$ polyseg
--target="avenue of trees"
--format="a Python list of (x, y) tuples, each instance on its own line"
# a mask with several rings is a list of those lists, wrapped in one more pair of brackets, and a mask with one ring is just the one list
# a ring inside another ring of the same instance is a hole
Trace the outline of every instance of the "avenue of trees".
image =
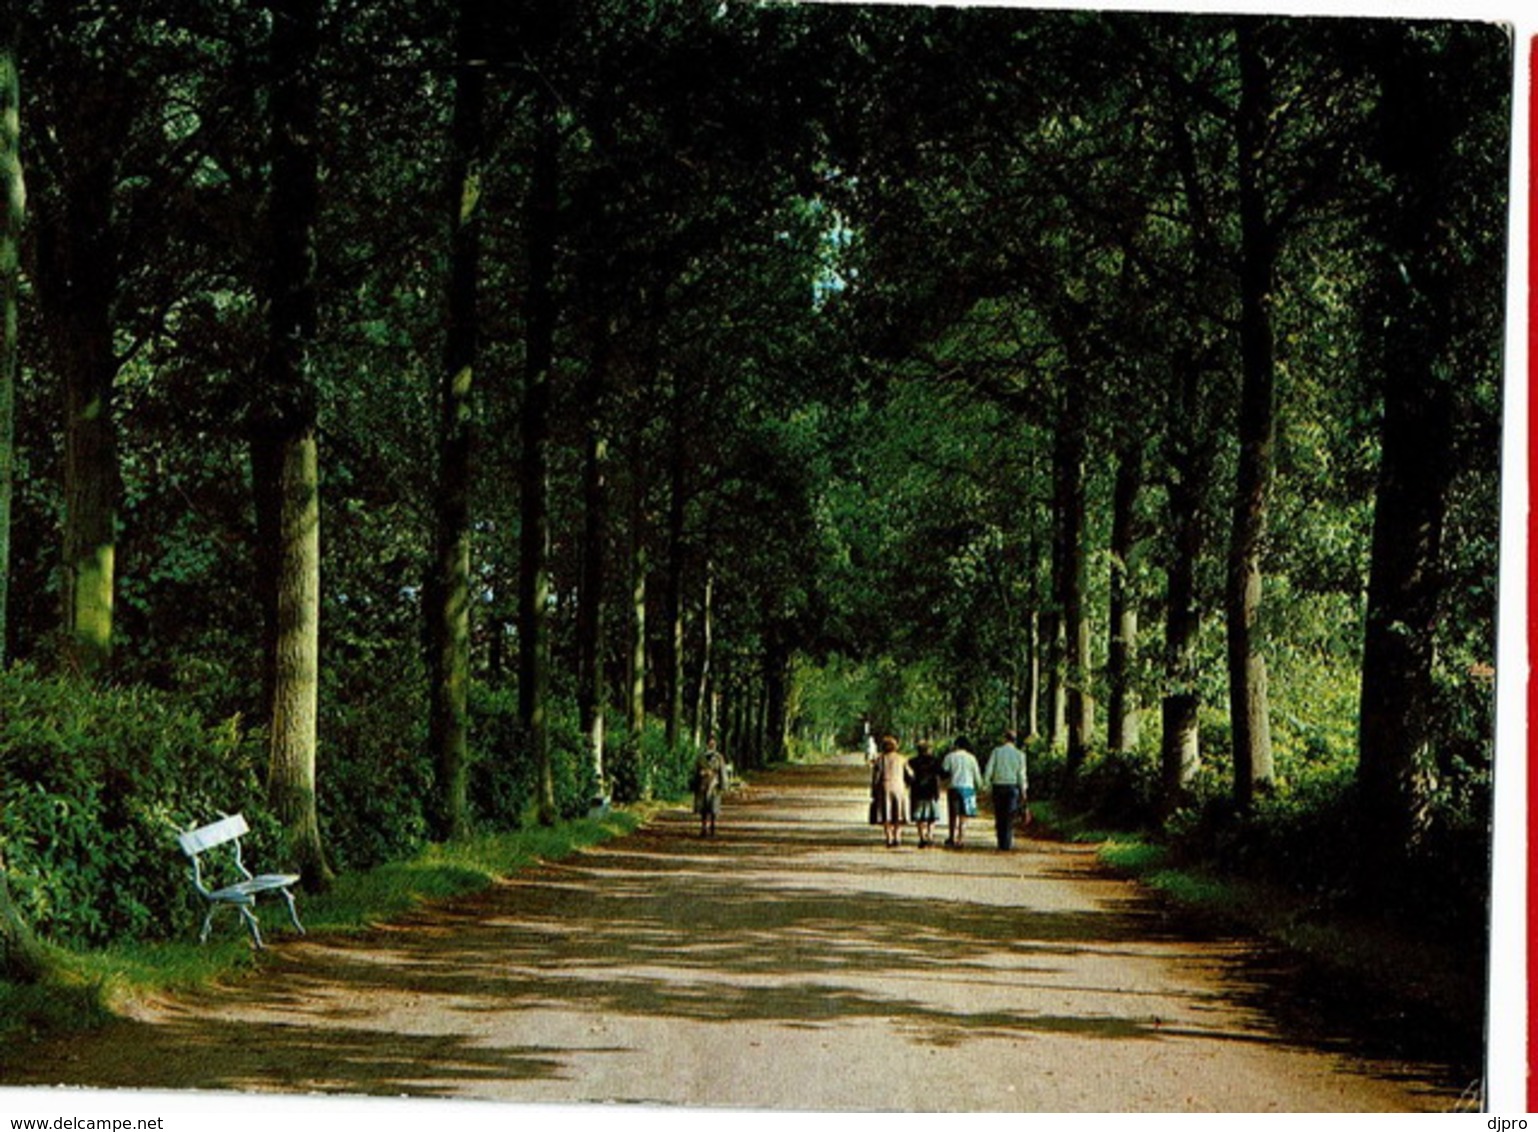
[(1295, 851), (1289, 877), (1393, 906), (1409, 876), (1459, 889), (1449, 908), (1482, 908), (1488, 842), (1511, 41), (1503, 29), (1476, 24), (620, 0), (268, 0), (59, 5), (13, 0), (0, 48), (0, 859), (0, 964), (14, 977), (35, 969), (35, 935), (88, 943), (181, 930), (187, 916), (170, 831), (240, 808), (310, 886), (438, 840), (578, 815), (599, 799), (676, 794), (707, 731), (742, 769), (851, 740), (865, 715), (909, 739), (1020, 730), (1044, 785), (1082, 805), (1157, 825), (1235, 866)]

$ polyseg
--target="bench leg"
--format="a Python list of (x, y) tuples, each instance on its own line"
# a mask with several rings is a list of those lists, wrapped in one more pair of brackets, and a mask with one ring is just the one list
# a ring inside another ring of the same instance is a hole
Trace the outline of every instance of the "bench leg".
[(286, 889), (281, 889), (280, 894), (284, 899), (287, 905), (290, 918), (297, 931), (302, 935), (307, 933), (298, 919), (295, 901), (291, 893)]
[(210, 934), (212, 921), (215, 912), (217, 908), (217, 904), (210, 904), (204, 918), (199, 937), (200, 944), (206, 944)]
[(239, 904), (234, 906), (244, 919), (256, 949), (260, 950), (265, 947), (261, 937), (257, 919), (248, 907)]

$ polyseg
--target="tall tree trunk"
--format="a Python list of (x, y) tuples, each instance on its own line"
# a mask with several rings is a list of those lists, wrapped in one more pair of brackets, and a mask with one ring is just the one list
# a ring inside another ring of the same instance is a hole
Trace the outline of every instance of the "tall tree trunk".
[(790, 651), (775, 632), (771, 631), (764, 658), (765, 671), (764, 747), (762, 763), (768, 765), (784, 761), (787, 757), (787, 742), (789, 726), (789, 669)]
[(1024, 667), (1025, 681), (1022, 695), (1023, 713), (1023, 732), (1027, 740), (1034, 741), (1040, 737), (1039, 709), (1040, 699), (1040, 629), (1041, 615), (1034, 609), (1027, 613), (1025, 624), (1025, 658)]
[(578, 696), (580, 723), (585, 740), (590, 770), (599, 793), (605, 792), (605, 738), (607, 707), (607, 684), (604, 671), (606, 644), (605, 591), (607, 583), (609, 508), (607, 471), (609, 444), (605, 414), (611, 328), (606, 326), (599, 334), (582, 399), (587, 411), (583, 483), (584, 511), (581, 576), (578, 598), (578, 641), (579, 653)]
[(675, 394), (672, 425), (668, 522), (668, 559), (664, 598), (667, 621), (665, 644), (666, 686), (665, 730), (668, 747), (673, 750), (679, 743), (682, 731), (685, 673), (684, 579), (685, 575), (685, 531), (687, 479), (682, 391)]
[[(1206, 365), (1199, 349), (1178, 349), (1173, 355), (1173, 388), (1168, 404), (1167, 434), (1170, 439), (1170, 484), (1167, 497), (1170, 539), (1167, 545), (1164, 668), (1161, 708), (1161, 812), (1168, 817), (1181, 805), (1200, 765), (1198, 641), (1202, 613), (1197, 591), (1197, 567), (1206, 549), (1207, 530), (1206, 502), (1211, 483), (1214, 450), (1203, 398)], [(1224, 255), (1210, 212), (1209, 198), (1199, 174), (1195, 144), (1188, 121), (1177, 115), (1172, 118), (1170, 140), (1190, 221), (1190, 237), (1197, 256), (1215, 262)], [(1182, 95), (1172, 74), (1166, 94), (1172, 105), (1180, 105)]]
[(1242, 810), (1250, 807), (1257, 786), (1273, 778), (1266, 665), (1258, 630), (1267, 517), (1273, 480), (1276, 413), (1274, 334), (1271, 320), (1276, 256), (1275, 236), (1268, 218), (1262, 164), (1272, 104), (1267, 65), (1260, 52), (1254, 25), (1244, 20), (1237, 33), (1240, 73), (1237, 153), (1241, 242), (1240, 282), (1241, 290), (1240, 335), (1242, 378), (1239, 419), (1239, 457), (1227, 569), (1226, 606), (1235, 801)]
[(747, 731), (751, 737), (747, 746), (749, 750), (749, 766), (764, 766), (769, 760), (767, 753), (769, 749), (769, 676), (764, 669), (764, 658), (762, 652), (758, 658), (758, 672), (754, 673), (747, 703)]
[(1383, 414), (1362, 669), (1358, 778), (1362, 797), (1363, 868), (1381, 896), (1404, 884), (1406, 859), (1425, 835), (1430, 819), (1436, 626), (1443, 588), (1442, 542), (1455, 459), (1455, 423), (1459, 418), (1455, 354), (1460, 310), (1469, 306), (1458, 294), (1460, 214), (1454, 199), (1459, 190), (1460, 151), (1468, 124), (1455, 89), (1466, 84), (1452, 51), (1437, 56), (1406, 33), (1386, 34), (1375, 60), (1384, 96), (1378, 114), (1381, 161), (1390, 179), (1379, 222), (1386, 254), (1379, 270), (1380, 297), (1371, 326), (1381, 328)]
[(1077, 370), (1067, 375), (1054, 453), (1055, 503), (1057, 514), (1059, 550), (1058, 554), (1057, 599), (1062, 615), (1067, 722), (1067, 759), (1070, 772), (1076, 771), (1085, 759), (1091, 738), (1093, 706), (1090, 691), (1089, 632), (1084, 600), (1087, 571), (1084, 544), (1085, 508), (1084, 427), (1078, 395), (1082, 379)]
[(434, 561), (427, 588), (429, 708), (429, 752), (437, 773), (435, 804), (431, 807), (433, 835), (441, 839), (460, 838), (467, 832), (468, 724), (467, 698), (470, 679), (471, 535), (470, 499), (473, 453), (473, 391), (479, 329), (477, 303), (480, 251), (480, 198), (484, 156), (484, 69), (473, 61), (481, 26), (480, 0), (464, 0), (458, 13), (457, 54), (449, 179), (450, 227), (446, 342), (440, 398), (439, 460)]
[[(1046, 670), (1046, 691), (1047, 743), (1053, 749), (1063, 749), (1067, 740), (1067, 702), (1065, 676), (1066, 652), (1063, 618), (1055, 596), (1052, 607), (1042, 614), (1042, 649)], [(1054, 571), (1054, 591), (1056, 586)]]
[(1429, 822), (1435, 624), (1439, 605), (1441, 543), (1450, 478), (1454, 398), (1443, 380), (1429, 371), (1437, 365), (1437, 356), (1390, 349), (1396, 360), (1388, 369), (1380, 467), (1373, 532), (1361, 685), (1358, 776), (1363, 802), (1364, 841), (1376, 867), (1399, 863), (1424, 834)]
[(65, 390), (64, 553), (62, 607), (68, 663), (86, 676), (103, 673), (111, 658), (114, 603), (116, 532), (121, 491), (113, 392), (118, 363), (114, 350), (111, 308), (119, 281), (111, 208), (117, 168), (109, 155), (97, 155), (66, 187), (66, 231), (55, 233), (58, 275), (47, 292), (53, 343), (63, 374)]
[(526, 295), (526, 377), (521, 417), (522, 453), (521, 470), (520, 713), (528, 754), (537, 769), (537, 806), (540, 823), (550, 825), (556, 818), (549, 726), (550, 646), (549, 510), (550, 408), (556, 311), (554, 302), (555, 226), (558, 205), (557, 136), (554, 95), (544, 84), (538, 84), (534, 96), (535, 146), (527, 206), (529, 271)]
[(1199, 363), (1189, 356), (1176, 362), (1177, 398), (1172, 398), (1170, 411), (1171, 473), (1168, 495), (1170, 542), (1168, 546), (1161, 746), (1161, 807), (1169, 815), (1181, 804), (1186, 788), (1200, 767), (1197, 649), (1201, 613), (1196, 591), (1197, 567), (1205, 548), (1206, 528), (1203, 505), (1211, 472), (1211, 445), (1202, 433), (1200, 388), (1202, 377)]
[(642, 736), (646, 726), (647, 632), (647, 580), (649, 568), (646, 537), (645, 485), (640, 474), (641, 462), (637, 453), (630, 463), (633, 469), (629, 550), (629, 628), (630, 632), (625, 697), (627, 736), (625, 757), (630, 769), (637, 798), (645, 799), (651, 796), (651, 785), (642, 752)]
[[(14, 396), (18, 349), (17, 307), (19, 246), (25, 207), (25, 191), (20, 155), (20, 110), (15, 19), (7, 19), (0, 31), (0, 190), (4, 195), (4, 216), (0, 226), (0, 343), (0, 667), (5, 663), (7, 642), (11, 513), (14, 467)], [(3, 849), (0, 845), (0, 978), (14, 983), (33, 983), (42, 977), (48, 967), (44, 952), (11, 897)]]
[(712, 671), (714, 574), (713, 563), (707, 558), (704, 567), (704, 586), (701, 601), (701, 629), (700, 658), (693, 719), (693, 742), (696, 747), (700, 747), (715, 729), (711, 709), (713, 698), (713, 676)]
[(271, 263), (266, 384), (258, 411), (259, 446), (266, 451), (258, 471), (276, 477), (275, 483), (257, 486), (277, 501), (276, 546), (270, 560), (275, 572), (268, 582), (276, 615), (268, 791), (307, 889), (328, 887), (332, 877), (322, 847), (316, 801), (316, 748), (319, 665), (320, 554), (317, 431), (318, 403), (310, 358), (316, 323), (315, 272), (315, 227), (318, 211), (318, 156), (317, 152), (319, 0), (273, 0), (271, 50), (277, 69), (270, 100), (272, 127), (271, 198), (269, 208)]
[(273, 809), (283, 823), (307, 890), (327, 888), (331, 880), (319, 830), (316, 790), (316, 752), (319, 675), (319, 620), (320, 560), (317, 440), (313, 428), (285, 437), (281, 445), (283, 457), (278, 489), (280, 500), (277, 605), (277, 635), (274, 667), (276, 679), (270, 734), (268, 790)]
[[(0, 669), (6, 664), (7, 652), (15, 434), (15, 392), (18, 351), (18, 322), (19, 248), (25, 209), (25, 189), (20, 154), (20, 107), (14, 20), (6, 20), (0, 31), (0, 188), (4, 211), (0, 221)], [(8, 894), (0, 889), (1, 913), (10, 907)], [(4, 884), (3, 861), (0, 861), (0, 885)]]
[(1131, 577), (1130, 564), (1136, 543), (1136, 507), (1142, 484), (1142, 452), (1137, 440), (1128, 440), (1119, 456), (1113, 494), (1113, 514), (1110, 556), (1110, 631), (1108, 655), (1108, 749), (1125, 753), (1135, 748), (1138, 738), (1138, 708), (1133, 680), (1138, 628), (1136, 596)]

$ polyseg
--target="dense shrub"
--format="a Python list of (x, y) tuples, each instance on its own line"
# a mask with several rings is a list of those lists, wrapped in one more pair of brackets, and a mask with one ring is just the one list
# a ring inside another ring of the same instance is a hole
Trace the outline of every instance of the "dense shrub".
[(94, 945), (127, 938), (163, 937), (192, 930), (197, 914), (175, 835), (180, 830), (211, 821), (222, 812), (244, 811), (253, 826), (252, 857), (276, 867), (275, 830), (263, 807), (258, 773), (259, 753), (234, 718), (213, 727), (172, 699), (144, 691), (88, 688), (68, 679), (42, 679), (21, 668), (0, 675), (0, 843), (4, 844), (12, 892), (35, 929), (57, 942)]
[(317, 762), (318, 798), (323, 837), (332, 867), (343, 870), (366, 869), (385, 862), (411, 856), (425, 844), (428, 834), (426, 807), (433, 785), (421, 754), (425, 747), (425, 732), (419, 713), (405, 719), (397, 698), (384, 696), (351, 702), (334, 700), (326, 708)]
[[(1032, 797), (1047, 798), (1062, 798), (1068, 780), (1065, 754), (1059, 749), (1054, 749), (1043, 739), (1024, 742), (1023, 748), (1027, 758), (1029, 793)], [(973, 751), (978, 755), (980, 763), (986, 761), (986, 752)]]
[(648, 720), (639, 737), (634, 739), (625, 729), (616, 729), (611, 742), (607, 770), (615, 800), (632, 801), (643, 797), (676, 798), (688, 791), (697, 754), (688, 740), (670, 748), (666, 740), (665, 728), (660, 721)]
[(1275, 729), (1276, 779), (1258, 790), (1249, 814), (1240, 814), (1233, 799), (1231, 745), (1227, 720), (1217, 713), (1204, 713), (1202, 725), (1203, 763), (1186, 789), (1184, 804), (1160, 823), (1160, 773), (1157, 752), (1090, 752), (1076, 775), (1068, 775), (1065, 754), (1038, 741), (1027, 748), (1032, 796), (1054, 798), (1089, 827), (1148, 832), (1168, 846), (1176, 861), (1286, 888), (1324, 912), (1360, 909), (1366, 893), (1388, 902), (1376, 910), (1397, 916), (1423, 933), (1479, 947), (1488, 913), (1490, 792), (1488, 774), (1456, 758), (1444, 758), (1431, 802), (1429, 833), (1407, 855), (1403, 878), (1364, 877), (1361, 865), (1374, 858), (1362, 846), (1355, 752), (1349, 730), (1284, 718)]
[(1479, 945), (1486, 922), (1489, 885), (1488, 811), (1466, 797), (1478, 787), (1444, 787), (1433, 799), (1429, 833), (1407, 856), (1403, 878), (1366, 877), (1360, 867), (1374, 857), (1363, 850), (1354, 762), (1343, 760), (1297, 768), (1274, 788), (1259, 793), (1249, 816), (1240, 816), (1223, 781), (1221, 790), (1211, 783), (1194, 793), (1192, 802), (1175, 813), (1164, 827), (1167, 840), (1179, 859), (1285, 887), (1328, 911), (1357, 908), (1368, 891), (1387, 897), (1390, 906), (1377, 909), (1404, 918), (1422, 933)]
[(1094, 824), (1129, 830), (1143, 828), (1157, 822), (1160, 791), (1160, 774), (1157, 761), (1137, 752), (1091, 751), (1072, 780), (1067, 796)]
[(1274, 882), (1325, 901), (1350, 891), (1350, 869), (1359, 852), (1352, 817), (1356, 804), (1351, 766), (1338, 763), (1278, 788), (1259, 792), (1249, 817), (1240, 816), (1225, 782), (1221, 791), (1209, 786), (1193, 793), (1192, 801), (1171, 816), (1164, 831), (1179, 859), (1205, 862), (1225, 872)]
[[(508, 830), (527, 827), (537, 820), (538, 768), (527, 754), (520, 720), (516, 690), (475, 685), (471, 695), (471, 761), (469, 789), (473, 820), (487, 827)], [(565, 819), (585, 814), (599, 790), (585, 752), (585, 745), (575, 707), (559, 700), (550, 718), (550, 749), (557, 816)], [(618, 744), (609, 742), (608, 749), (614, 751)]]

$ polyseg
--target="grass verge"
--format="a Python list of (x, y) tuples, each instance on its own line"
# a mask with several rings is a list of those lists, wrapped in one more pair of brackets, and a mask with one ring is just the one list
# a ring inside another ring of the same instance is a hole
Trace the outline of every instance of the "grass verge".
[(1174, 861), (1168, 848), (1132, 833), (1094, 828), (1050, 801), (1030, 803), (1037, 834), (1097, 846), (1097, 858), (1111, 870), (1134, 879), (1182, 911), (1209, 923), (1260, 937), (1317, 971), (1347, 982), (1378, 996), (1429, 1008), (1466, 1035), (1482, 1034), (1485, 1002), (1482, 966), (1456, 953), (1455, 949), (1368, 917), (1321, 910), (1318, 904), (1289, 890)]
[[(459, 842), (430, 845), (415, 858), (385, 864), (365, 872), (341, 874), (327, 893), (300, 897), (300, 917), (311, 934), (356, 933), (432, 902), (480, 890), (532, 863), (564, 858), (581, 849), (634, 831), (660, 804), (618, 809), (604, 818), (576, 820), (551, 827), (476, 837)], [(43, 981), (29, 986), (0, 982), (0, 1043), (19, 1035), (88, 1029), (110, 1020), (127, 1001), (202, 984), (252, 968), (256, 961), (243, 927), (231, 912), (215, 919), (215, 936), (206, 946), (186, 941), (128, 944), (98, 950), (72, 951), (50, 946), (50, 971)], [(281, 939), (287, 915), (274, 913), (282, 904), (266, 904), (264, 920)]]

